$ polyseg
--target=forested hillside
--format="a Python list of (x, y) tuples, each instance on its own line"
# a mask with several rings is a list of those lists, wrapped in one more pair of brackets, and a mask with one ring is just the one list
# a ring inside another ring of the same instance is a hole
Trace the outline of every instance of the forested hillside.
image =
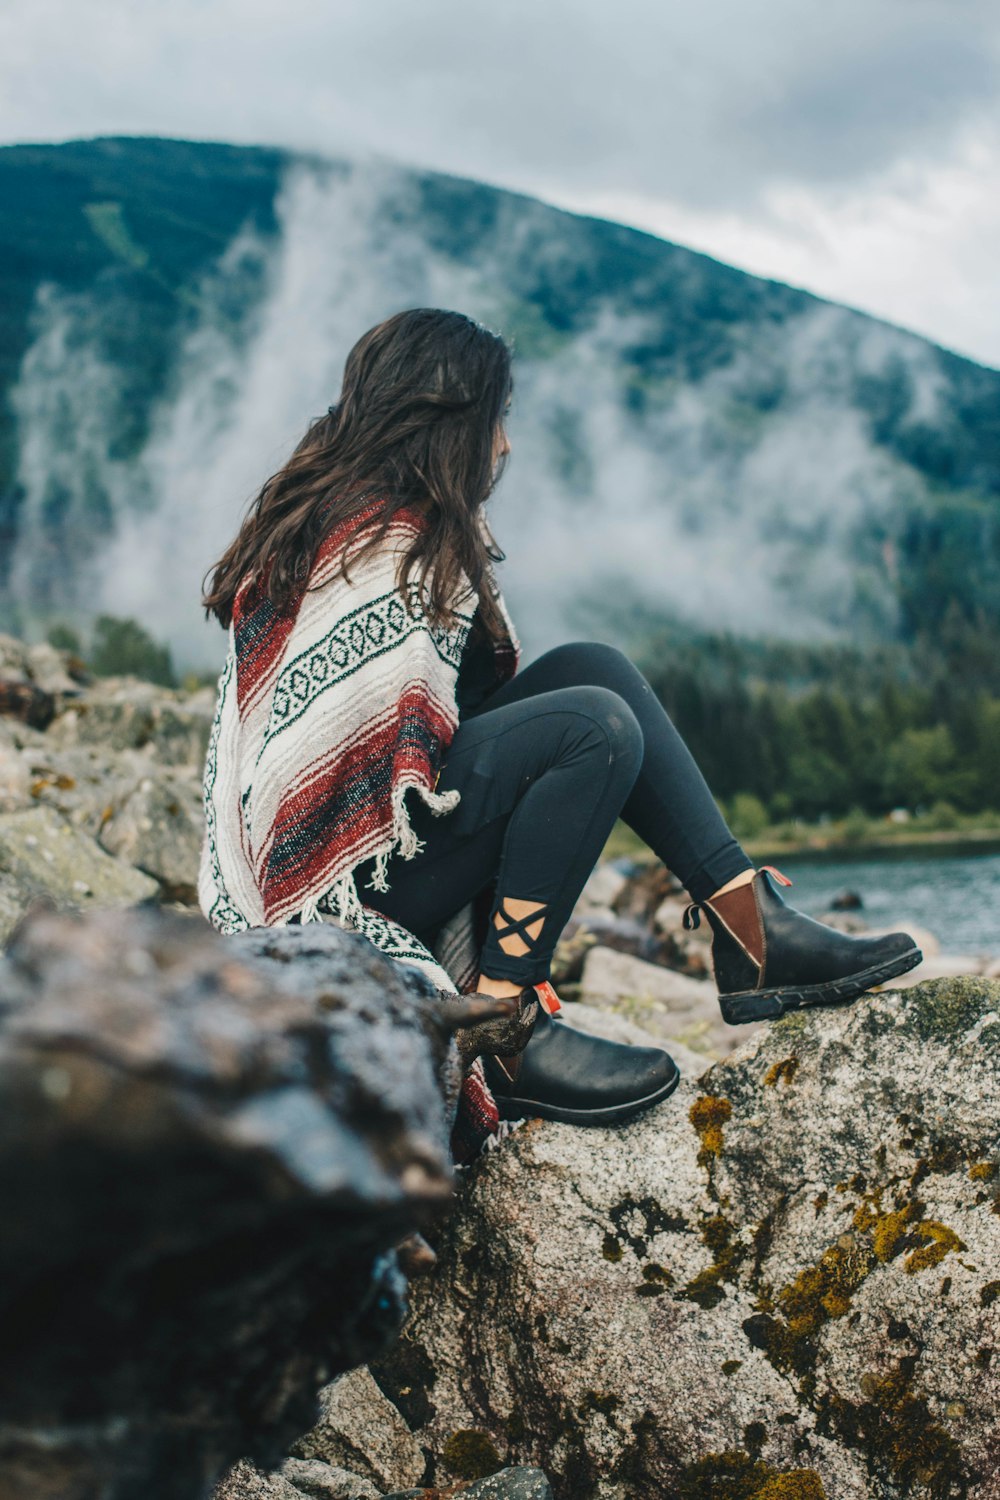
[(913, 763), (933, 764), (922, 797), (970, 805), (991, 797), (991, 737), (1000, 611), (1000, 375), (888, 325), (631, 229), (572, 215), (490, 186), (374, 162), (324, 161), (270, 149), (151, 139), (110, 139), (0, 149), (0, 626), (37, 638), (57, 623), (85, 633), (99, 616), (137, 617), (183, 668), (213, 669), (223, 641), (199, 616), (200, 579), (230, 537), (243, 507), (315, 414), (335, 398), (346, 349), (367, 326), (403, 305), (458, 306), (510, 336), (517, 354), (512, 466), (490, 508), (493, 527), (508, 555), (504, 581), (529, 653), (574, 634), (601, 632), (642, 655), (726, 794), (749, 789), (770, 805), (780, 784), (796, 808), (821, 810), (915, 799)]

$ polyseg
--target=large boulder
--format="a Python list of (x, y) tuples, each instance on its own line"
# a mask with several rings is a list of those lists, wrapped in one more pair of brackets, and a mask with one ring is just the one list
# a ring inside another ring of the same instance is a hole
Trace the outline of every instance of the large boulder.
[(866, 998), (851, 1008), (791, 1015), (644, 1116), (619, 1129), (582, 1129), (536, 1121), (472, 1172), (458, 1210), (437, 1232), (438, 1265), (416, 1291), (414, 1312), (400, 1344), (372, 1370), (428, 1455), (435, 1483), (452, 1482), (470, 1456), (488, 1467), (539, 1462), (562, 1500), (644, 1500), (648, 1497), (837, 1500), (996, 1500), (1000, 1486), (1000, 983), (959, 978)]
[(0, 816), (0, 945), (6, 942), (17, 923), (35, 899), (44, 899), (64, 910), (78, 910), (123, 907), (158, 898), (159, 887), (156, 881), (127, 863), (112, 857), (92, 838), (69, 824), (55, 811), (41, 806)]
[(321, 1392), (319, 1421), (308, 1434), (298, 1440), (292, 1450), (294, 1460), (321, 1460), (326, 1463), (354, 1468), (365, 1478), (379, 1486), (381, 1492), (411, 1488), (422, 1479), (425, 1467), (424, 1455), (399, 1412), (381, 1393), (367, 1370), (361, 1369), (344, 1375)]
[(203, 766), (211, 727), (212, 710), (205, 694), (189, 695), (179, 690), (168, 689), (131, 677), (111, 677), (94, 681), (83, 695), (58, 714), (46, 731), (51, 744), (64, 748), (81, 745), (99, 745), (110, 750), (145, 749), (161, 764)]
[[(108, 822), (132, 795), (143, 780), (155, 775), (158, 779), (182, 774), (172, 768), (158, 767), (146, 753), (132, 749), (117, 751), (94, 745), (59, 748), (46, 735), (13, 751), (23, 772), (20, 807), (41, 806), (55, 808), (68, 822), (98, 838)], [(184, 770), (183, 774), (193, 777), (194, 772)]]
[(189, 765), (158, 764), (149, 748), (112, 750), (92, 743), (61, 748), (44, 735), (33, 742), (17, 746), (9, 735), (6, 743), (0, 741), (0, 813), (37, 807), (53, 808), (65, 821), (95, 838), (104, 850), (156, 879), (163, 899), (195, 904), (198, 869), (204, 825), (201, 771)]
[[(0, 964), (0, 1383), (0, 1494), (7, 1500), (196, 1500), (241, 1455), (272, 1470), (318, 1417), (317, 1392), (339, 1373), (380, 1352), (400, 1327), (405, 1286), (393, 1246), (450, 1201), (449, 1110), (461, 1069), (450, 1033), (477, 1009), (470, 1003), (442, 998), (422, 976), (394, 965), (361, 937), (326, 924), (258, 929), (224, 940), (199, 917), (149, 909), (77, 917), (39, 910), (22, 922)], [(398, 1420), (412, 1459), (402, 1476), (415, 1474), (417, 1446)]]
[(154, 775), (145, 775), (105, 820), (98, 839), (104, 849), (156, 879), (164, 899), (196, 905), (198, 872), (204, 826), (201, 775), (186, 767), (163, 767)]

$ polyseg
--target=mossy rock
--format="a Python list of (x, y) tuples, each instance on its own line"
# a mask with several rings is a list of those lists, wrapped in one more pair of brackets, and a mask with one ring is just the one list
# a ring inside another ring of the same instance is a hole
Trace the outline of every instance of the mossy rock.
[(913, 988), (909, 993), (907, 1004), (919, 1035), (925, 1040), (946, 1038), (967, 1032), (982, 1018), (1000, 1009), (1000, 983), (970, 976), (956, 976), (927, 981)]

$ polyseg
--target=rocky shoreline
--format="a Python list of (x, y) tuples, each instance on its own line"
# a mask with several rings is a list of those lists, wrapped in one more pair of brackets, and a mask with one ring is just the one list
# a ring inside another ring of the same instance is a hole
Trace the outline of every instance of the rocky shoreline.
[[(0, 635), (0, 949), (32, 899), (45, 896), (67, 910), (152, 903), (196, 910), (196, 881), (203, 826), (201, 779), (215, 699), (215, 688), (167, 689), (132, 677), (96, 678), (70, 653)], [(751, 1034), (751, 1028), (727, 1028), (720, 1020), (711, 978), (707, 928), (686, 934), (680, 925), (686, 899), (678, 884), (657, 864), (622, 860), (600, 866), (589, 882), (561, 944), (553, 976), (563, 995), (637, 1023), (657, 1036), (678, 1041), (708, 1058), (724, 1057)], [(935, 934), (914, 930), (926, 961), (899, 982), (905, 986), (956, 974), (1000, 977), (1000, 959), (972, 955), (942, 955)], [(823, 919), (851, 931), (869, 930), (857, 913), (828, 913)]]
[[(1000, 962), (942, 955), (932, 933), (915, 933), (927, 958), (901, 985), (854, 1007), (739, 1029), (723, 1025), (710, 975), (709, 933), (683, 930), (684, 895), (660, 864), (620, 861), (596, 869), (560, 942), (553, 973), (569, 1023), (624, 1041), (663, 1041), (681, 1064), (682, 1088), (661, 1108), (614, 1131), (529, 1123), (463, 1175), (454, 1211), (424, 1226), (437, 1258), (427, 1255), (400, 1343), (322, 1389), (316, 1424), (262, 1466), (243, 1458), (217, 1485), (216, 1500), (378, 1500), (384, 1496), (476, 1496), (483, 1500), (621, 1500), (661, 1495), (679, 1500), (878, 1500), (1000, 1497), (1000, 1139)], [(172, 691), (130, 678), (93, 679), (72, 655), (0, 636), (0, 951), (39, 903), (70, 913), (115, 909), (193, 914), (202, 829), (201, 779), (215, 690)], [(825, 918), (851, 929), (862, 925), (856, 912)]]

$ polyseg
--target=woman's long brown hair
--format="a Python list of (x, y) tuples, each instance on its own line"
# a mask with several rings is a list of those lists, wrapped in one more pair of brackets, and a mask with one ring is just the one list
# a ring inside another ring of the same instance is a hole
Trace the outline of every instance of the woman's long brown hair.
[[(399, 313), (366, 332), (348, 354), (339, 402), (312, 423), (285, 465), (267, 480), (250, 507), (236, 537), (215, 566), (201, 604), (228, 629), (238, 590), (255, 581), (281, 610), (303, 589), (322, 538), (334, 527), (367, 509), (376, 495), (383, 503), (371, 535), (350, 553), (352, 561), (379, 545), (395, 513), (405, 506), (427, 501), (427, 522), (400, 560), (399, 585), (404, 591), (415, 568), (424, 605), (433, 623), (449, 623), (462, 571), (480, 595), (480, 616), (489, 634), (498, 639), (504, 627), (491, 590), (482, 586), (491, 562), (503, 559), (480, 513), (502, 472), (503, 458), (494, 466), (494, 445), (511, 391), (511, 353), (503, 339), (460, 313), (434, 309), (416, 309)], [(350, 541), (340, 561), (345, 573)]]

